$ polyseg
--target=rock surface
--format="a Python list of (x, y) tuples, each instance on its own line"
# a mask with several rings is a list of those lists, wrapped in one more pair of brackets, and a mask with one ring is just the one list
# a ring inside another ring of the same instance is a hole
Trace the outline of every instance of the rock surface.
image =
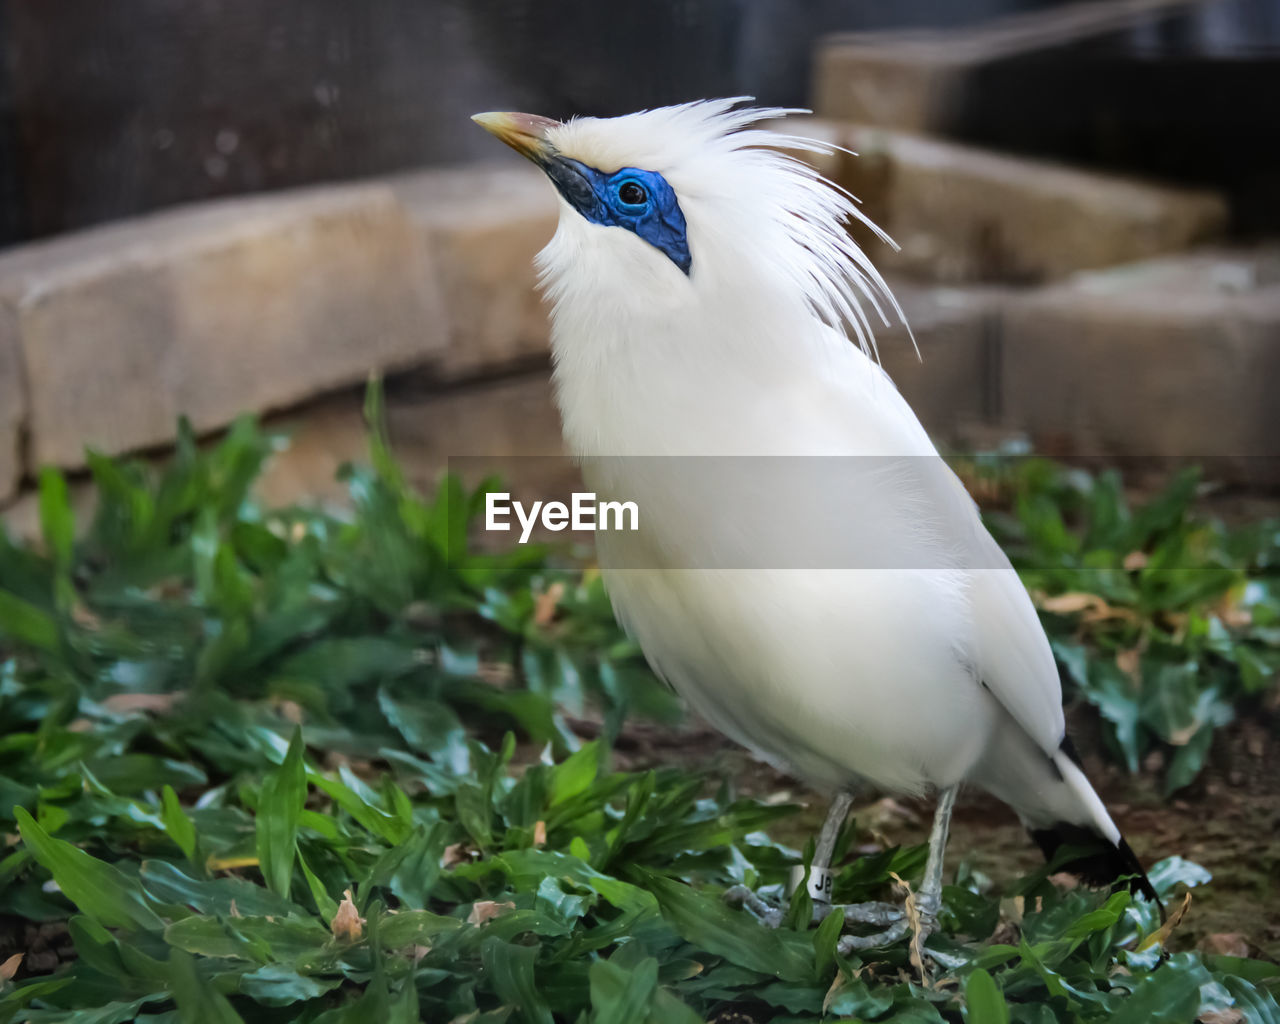
[(1004, 422), (1028, 430), (1041, 451), (1211, 461), (1214, 474), (1261, 484), (1280, 484), (1280, 404), (1276, 400), (1280, 373), (1280, 249), (1208, 252), (1146, 262), (1085, 275), (1010, 303), (1003, 316), (1000, 368)]
[(26, 416), (26, 400), (24, 378), (17, 341), (15, 320), (11, 312), (0, 305), (0, 504), (16, 492), (24, 472), (22, 447)]
[(863, 211), (902, 247), (896, 253), (865, 229), (854, 229), (857, 237), (881, 269), (941, 283), (999, 282), (1026, 285), (1052, 280), (1076, 271), (1135, 261), (1181, 250), (1219, 235), (1228, 221), (1225, 201), (1215, 193), (1159, 185), (1006, 155), (936, 139), (883, 129), (818, 120), (790, 124), (790, 130), (842, 146), (858, 154), (823, 158), (822, 169), (861, 200)]
[(271, 410), (365, 377), (369, 371), (418, 362), (444, 343), (430, 328), (444, 316), (427, 262), (431, 258), (386, 185), (357, 185), (214, 203), (165, 213), (21, 248), (0, 258), (0, 311), (11, 320), (25, 365), (31, 464), (80, 465), (85, 444), (110, 453), (167, 443), (179, 414), (186, 414), (200, 432), (220, 427), (244, 410)]
[(955, 129), (965, 109), (966, 94), (979, 72), (997, 62), (1024, 57), (1120, 30), (1149, 19), (1152, 13), (1186, 6), (1195, 0), (1102, 0), (1029, 11), (994, 19), (969, 28), (925, 29), (834, 34), (820, 41), (814, 54), (813, 109), (820, 115), (908, 131), (945, 134)]
[(436, 170), (392, 179), (392, 187), (433, 258), (432, 264), (444, 302), (443, 346), (431, 369), (442, 378), (452, 380), (500, 369), (546, 353), (548, 342), (547, 311), (536, 289), (534, 257), (553, 235), (558, 214), (554, 191), (536, 167), (499, 165)]

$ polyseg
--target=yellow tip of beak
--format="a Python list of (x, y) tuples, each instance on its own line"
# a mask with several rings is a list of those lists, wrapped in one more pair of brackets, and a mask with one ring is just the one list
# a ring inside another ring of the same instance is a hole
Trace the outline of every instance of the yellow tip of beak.
[(501, 141), (534, 162), (542, 164), (556, 149), (547, 139), (547, 133), (552, 129), (560, 126), (560, 122), (536, 115), (512, 112), (487, 112), (474, 115), (472, 120)]

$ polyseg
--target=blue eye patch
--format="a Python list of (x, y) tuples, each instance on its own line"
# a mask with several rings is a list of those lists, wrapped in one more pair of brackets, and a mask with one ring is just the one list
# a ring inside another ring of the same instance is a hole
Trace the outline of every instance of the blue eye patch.
[(576, 161), (556, 155), (544, 163), (544, 169), (566, 201), (590, 222), (629, 230), (664, 253), (688, 276), (691, 266), (685, 220), (673, 190), (663, 177), (655, 172), (626, 167), (609, 175)]

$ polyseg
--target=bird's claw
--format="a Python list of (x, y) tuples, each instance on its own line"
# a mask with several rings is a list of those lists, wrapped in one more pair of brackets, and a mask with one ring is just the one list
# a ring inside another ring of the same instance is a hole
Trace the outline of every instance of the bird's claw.
[(744, 885), (735, 885), (724, 892), (724, 900), (731, 905), (743, 907), (767, 928), (778, 929), (785, 917), (785, 910), (768, 902), (756, 892)]
[[(913, 922), (905, 907), (894, 903), (870, 901), (856, 904), (838, 905), (815, 902), (813, 908), (813, 922), (817, 924), (833, 913), (841, 913), (846, 925), (872, 926), (878, 930), (870, 934), (847, 934), (842, 936), (837, 946), (838, 953), (844, 957), (862, 951), (890, 946), (913, 934)], [(923, 954), (945, 970), (962, 965), (963, 961), (948, 954), (926, 948), (922, 943), (936, 930), (940, 899), (929, 899), (928, 894), (916, 894), (915, 910), (919, 943)], [(724, 893), (724, 900), (731, 905), (743, 907), (764, 926), (773, 929), (780, 927), (786, 916), (786, 909), (775, 905), (755, 891), (743, 885), (735, 885)]]

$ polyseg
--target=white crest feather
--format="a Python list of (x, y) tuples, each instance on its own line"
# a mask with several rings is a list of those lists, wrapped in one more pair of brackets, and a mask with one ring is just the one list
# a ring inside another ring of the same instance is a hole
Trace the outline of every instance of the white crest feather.
[[(608, 119), (577, 118), (550, 132), (549, 139), (563, 153), (607, 173), (628, 166), (659, 172), (671, 183), (690, 222), (690, 241), (694, 251), (694, 273), (700, 273), (697, 207), (714, 205), (717, 230), (738, 232), (725, 248), (766, 263), (770, 276), (778, 275), (817, 317), (839, 330), (851, 331), (867, 355), (877, 354), (873, 330), (865, 305), (885, 327), (889, 325), (888, 310), (905, 324), (903, 312), (879, 272), (846, 230), (850, 220), (864, 224), (889, 245), (893, 241), (858, 208), (855, 198), (801, 160), (779, 151), (780, 147), (823, 154), (839, 148), (821, 141), (777, 133), (757, 125), (805, 111), (745, 106), (749, 97), (692, 102)], [(736, 269), (739, 280), (750, 279)]]

